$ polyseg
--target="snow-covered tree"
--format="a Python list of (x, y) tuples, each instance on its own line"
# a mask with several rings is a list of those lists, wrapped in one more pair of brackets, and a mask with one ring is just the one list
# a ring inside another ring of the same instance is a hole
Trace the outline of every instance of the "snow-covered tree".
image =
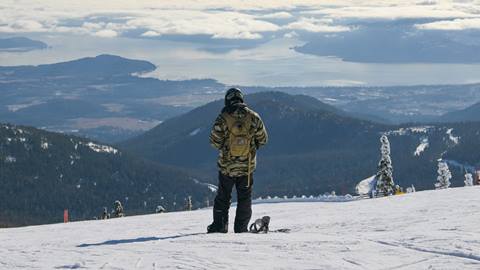
[(395, 185), (393, 179), (393, 168), (391, 159), (390, 154), (390, 144), (387, 135), (382, 135), (380, 139), (381, 143), (381, 159), (378, 165), (378, 171), (376, 175), (377, 182), (376, 186), (377, 194), (382, 195), (389, 195), (393, 194), (394, 187)]
[(465, 176), (465, 182), (464, 180), (465, 186), (473, 186), (473, 177), (471, 173), (466, 173)]
[(449, 188), (450, 184), (450, 180), (452, 177), (452, 175), (450, 171), (447, 163), (443, 161), (439, 161), (438, 166), (438, 168), (437, 173), (438, 171), (437, 183), (435, 183), (435, 188), (438, 189), (444, 189)]
[(114, 206), (112, 212), (112, 216), (115, 217), (123, 217), (125, 216), (124, 211), (124, 209), (120, 201), (118, 200), (117, 199), (114, 203)]

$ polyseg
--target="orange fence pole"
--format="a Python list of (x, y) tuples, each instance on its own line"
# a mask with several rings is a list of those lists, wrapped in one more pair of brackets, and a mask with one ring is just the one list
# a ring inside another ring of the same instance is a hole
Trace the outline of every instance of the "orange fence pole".
[(64, 223), (67, 223), (68, 221), (68, 217), (69, 219), (68, 214), (68, 209), (65, 209), (64, 212)]

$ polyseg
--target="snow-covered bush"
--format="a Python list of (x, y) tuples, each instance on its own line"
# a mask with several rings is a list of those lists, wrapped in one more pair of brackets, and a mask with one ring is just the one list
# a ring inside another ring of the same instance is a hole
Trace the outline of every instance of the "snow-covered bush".
[(406, 192), (407, 193), (411, 193), (416, 192), (414, 185), (412, 183), (411, 187), (407, 187)]
[(389, 195), (393, 194), (394, 183), (393, 178), (393, 168), (391, 159), (390, 154), (390, 144), (387, 136), (383, 134), (380, 140), (381, 142), (381, 159), (378, 165), (378, 171), (376, 176), (377, 180), (376, 191), (377, 189), (377, 194), (382, 195)]
[(465, 186), (473, 186), (473, 177), (471, 173), (466, 173), (465, 176), (465, 182), (464, 180)]
[(159, 205), (156, 207), (156, 211), (154, 212), (158, 213), (162, 213), (166, 212), (166, 210), (163, 206)]
[(443, 161), (439, 161), (438, 166), (438, 168), (437, 173), (438, 171), (437, 183), (435, 183), (435, 188), (438, 189), (444, 189), (449, 188), (450, 184), (450, 180), (452, 177), (452, 175), (450, 171), (447, 163)]

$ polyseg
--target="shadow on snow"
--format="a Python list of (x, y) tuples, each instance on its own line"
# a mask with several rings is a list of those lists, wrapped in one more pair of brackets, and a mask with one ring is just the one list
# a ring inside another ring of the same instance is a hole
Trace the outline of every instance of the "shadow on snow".
[(162, 237), (142, 237), (130, 239), (110, 240), (98, 243), (94, 243), (88, 244), (88, 243), (77, 245), (77, 247), (89, 247), (94, 246), (113, 245), (124, 244), (137, 243), (153, 241), (168, 240), (192, 236), (206, 234), (204, 233), (192, 233), (190, 234), (182, 234), (170, 236)]

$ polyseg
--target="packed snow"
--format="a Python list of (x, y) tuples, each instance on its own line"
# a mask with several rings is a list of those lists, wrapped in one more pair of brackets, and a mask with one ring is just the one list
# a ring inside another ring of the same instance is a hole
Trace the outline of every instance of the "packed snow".
[[(267, 215), (271, 216), (270, 230), (285, 228), (291, 229), (291, 233), (245, 234), (205, 234), (206, 226), (211, 222), (212, 208), (193, 211), (129, 217), (116, 219), (78, 222), (7, 229), (0, 229), (0, 241), (1, 245), (0, 268), (7, 269), (236, 269), (480, 269), (480, 232), (478, 228), (480, 213), (477, 207), (480, 203), (480, 187), (464, 187), (460, 188), (421, 192), (375, 199), (358, 200), (349, 202), (306, 202), (259, 204), (253, 205), (254, 219)], [(230, 227), (232, 232), (234, 209), (231, 208)]]

